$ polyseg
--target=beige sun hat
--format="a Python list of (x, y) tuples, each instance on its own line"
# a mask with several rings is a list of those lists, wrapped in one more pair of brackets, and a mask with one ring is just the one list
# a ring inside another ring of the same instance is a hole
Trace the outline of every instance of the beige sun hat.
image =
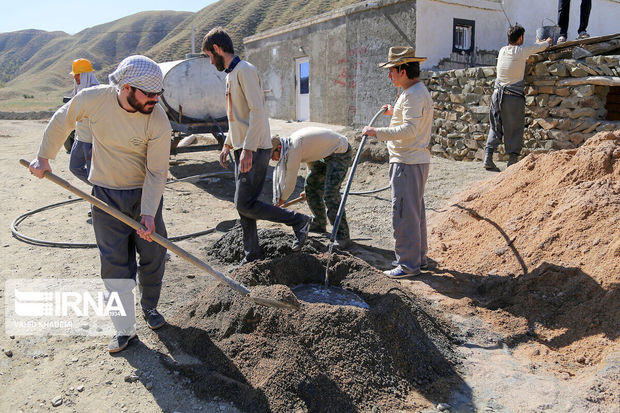
[(398, 46), (389, 48), (388, 58), (388, 62), (378, 64), (379, 67), (388, 68), (393, 67), (412, 62), (422, 62), (428, 59), (424, 57), (415, 56), (415, 50), (411, 47)]

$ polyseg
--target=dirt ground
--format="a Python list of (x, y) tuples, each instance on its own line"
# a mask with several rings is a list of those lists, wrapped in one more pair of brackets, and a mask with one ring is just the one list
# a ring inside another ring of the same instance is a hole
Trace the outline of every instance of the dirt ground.
[[(347, 283), (369, 301), (395, 287), (404, 301), (415, 303), (415, 311), (400, 309), (395, 317), (413, 337), (426, 337), (419, 348), (419, 340), (399, 341), (389, 335), (354, 335), (350, 329), (332, 336), (312, 328), (317, 317), (325, 317), (325, 325), (335, 330), (334, 320), (350, 321), (345, 311), (308, 309), (296, 314), (300, 338), (318, 336), (333, 351), (313, 365), (303, 349), (316, 349), (311, 343), (293, 342), (281, 354), (276, 351), (291, 338), (278, 329), (265, 331), (265, 326), (282, 326), (283, 312), (260, 313), (273, 323), (251, 330), (265, 345), (257, 345), (242, 328), (234, 335), (222, 333), (226, 326), (208, 318), (221, 313), (215, 304), (229, 300), (246, 323), (253, 308), (207, 275), (172, 253), (167, 265), (159, 308), (171, 323), (157, 334), (138, 321), (139, 340), (115, 357), (106, 352), (108, 337), (16, 336), (0, 335), (0, 384), (3, 388), (0, 411), (96, 411), (167, 412), (210, 411), (380, 411), (542, 411), (601, 412), (617, 410), (620, 405), (620, 319), (618, 315), (618, 245), (619, 165), (613, 147), (610, 153), (564, 151), (561, 158), (528, 159), (500, 174), (486, 173), (479, 163), (455, 162), (433, 157), (425, 198), (429, 217), (431, 271), (413, 280), (386, 281), (377, 270), (388, 269), (393, 258), (389, 191), (349, 198), (347, 212), (355, 246), (339, 259), (360, 261), (351, 265), (363, 274)], [(12, 237), (9, 228), (14, 218), (27, 211), (75, 197), (51, 182), (35, 180), (17, 161), (34, 157), (46, 121), (0, 120), (2, 199), (0, 246), (0, 296), (5, 297), (5, 281), (17, 278), (69, 278), (98, 277), (99, 263), (97, 249), (63, 249), (28, 245)], [(231, 202), (235, 187), (231, 178), (224, 174), (168, 184), (164, 194), (164, 216), (170, 237), (214, 227), (214, 233), (181, 241), (177, 244), (226, 273), (235, 263), (213, 255), (211, 248), (234, 225), (237, 215)], [(61, 242), (94, 242), (85, 201), (43, 211), (20, 224), (19, 231), (31, 237)], [(170, 179), (223, 171), (217, 163), (217, 150), (180, 153), (171, 157)], [(232, 273), (241, 280), (293, 263), (308, 271), (308, 259), (323, 260), (319, 247), (327, 245), (328, 235), (312, 235), (311, 244), (316, 249), (291, 260), (289, 254)], [(377, 340), (386, 339), (400, 345), (382, 348), (387, 354), (407, 361), (373, 375), (376, 359), (360, 356), (360, 371), (345, 362), (358, 346), (371, 355), (382, 354)], [(357, 171), (353, 192), (387, 186), (387, 164), (364, 162)], [(61, 152), (53, 163), (54, 172), (84, 190), (88, 189), (68, 172), (68, 155)], [(309, 123), (272, 122), (272, 133), (283, 136)], [(509, 201), (514, 193), (540, 194), (535, 205)], [(563, 183), (554, 189), (537, 184), (540, 176)], [(287, 227), (261, 222), (259, 228), (289, 231)], [(317, 404), (293, 402), (303, 389), (305, 396)], [(569, 169), (579, 161), (591, 161), (585, 170)], [(317, 365), (338, 367), (324, 377)], [(300, 369), (317, 381), (309, 381), (299, 374), (282, 375)], [(357, 327), (377, 325), (360, 316)], [(405, 380), (403, 371), (414, 372), (417, 380)], [(267, 180), (264, 200), (269, 200), (271, 180)], [(192, 310), (205, 318), (189, 320)], [(411, 319), (418, 320), (422, 327), (415, 331)], [(435, 374), (422, 369), (423, 360)], [(386, 315), (378, 325), (389, 325)], [(552, 168), (557, 176), (544, 176)], [(293, 209), (307, 211), (302, 203)], [(271, 363), (264, 361), (269, 348)], [(61, 396), (61, 406), (51, 406)]]

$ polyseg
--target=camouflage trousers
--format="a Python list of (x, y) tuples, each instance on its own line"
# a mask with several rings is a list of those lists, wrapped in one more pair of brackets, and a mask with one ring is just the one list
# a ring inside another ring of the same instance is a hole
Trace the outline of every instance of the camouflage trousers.
[[(340, 187), (346, 176), (347, 171), (352, 162), (352, 150), (350, 144), (348, 149), (345, 153), (337, 154), (333, 154), (323, 159), (313, 162), (309, 167), (309, 171), (306, 177), (305, 184), (305, 189), (308, 205), (313, 215), (314, 222), (322, 226), (326, 226), (328, 220), (333, 226), (338, 211), (341, 200)], [(336, 237), (336, 239), (348, 239), (350, 236), (346, 216), (343, 212)]]

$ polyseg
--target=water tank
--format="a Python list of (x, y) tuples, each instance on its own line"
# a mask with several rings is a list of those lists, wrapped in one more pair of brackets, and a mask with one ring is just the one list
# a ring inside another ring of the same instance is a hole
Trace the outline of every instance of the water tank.
[(179, 108), (182, 107), (183, 123), (208, 120), (210, 115), (213, 119), (226, 117), (225, 84), (225, 73), (218, 71), (210, 62), (209, 58), (201, 57), (187, 59), (161, 63), (159, 65), (163, 73), (163, 84), (164, 92), (161, 100), (170, 117), (178, 122)]

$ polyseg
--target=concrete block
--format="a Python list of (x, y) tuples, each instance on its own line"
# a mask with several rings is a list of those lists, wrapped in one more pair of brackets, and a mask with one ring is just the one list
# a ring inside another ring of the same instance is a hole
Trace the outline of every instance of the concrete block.
[(555, 64), (554, 64), (549, 67), (549, 73), (555, 76), (564, 77), (566, 77), (570, 75), (569, 71), (567, 67), (564, 63), (559, 62)]
[(555, 95), (551, 95), (548, 101), (548, 105), (549, 107), (553, 107), (557, 106), (562, 102), (563, 98)]
[(453, 103), (465, 103), (465, 96), (461, 94), (451, 94), (450, 97), (450, 101)]
[(573, 77), (584, 77), (588, 75), (588, 74), (585, 70), (578, 66), (574, 66), (570, 68), (570, 75)]
[(496, 77), (496, 68), (492, 67), (483, 67), (482, 70), (485, 77)]
[(572, 91), (572, 95), (581, 98), (589, 96), (591, 96), (595, 93), (595, 89), (594, 85), (581, 85), (574, 87)]
[(536, 104), (539, 106), (543, 107), (547, 106), (549, 99), (549, 94), (545, 94), (540, 94), (536, 96)]
[(568, 116), (572, 119), (575, 119), (585, 117), (594, 117), (596, 114), (596, 110), (592, 108), (577, 108), (570, 112)]

